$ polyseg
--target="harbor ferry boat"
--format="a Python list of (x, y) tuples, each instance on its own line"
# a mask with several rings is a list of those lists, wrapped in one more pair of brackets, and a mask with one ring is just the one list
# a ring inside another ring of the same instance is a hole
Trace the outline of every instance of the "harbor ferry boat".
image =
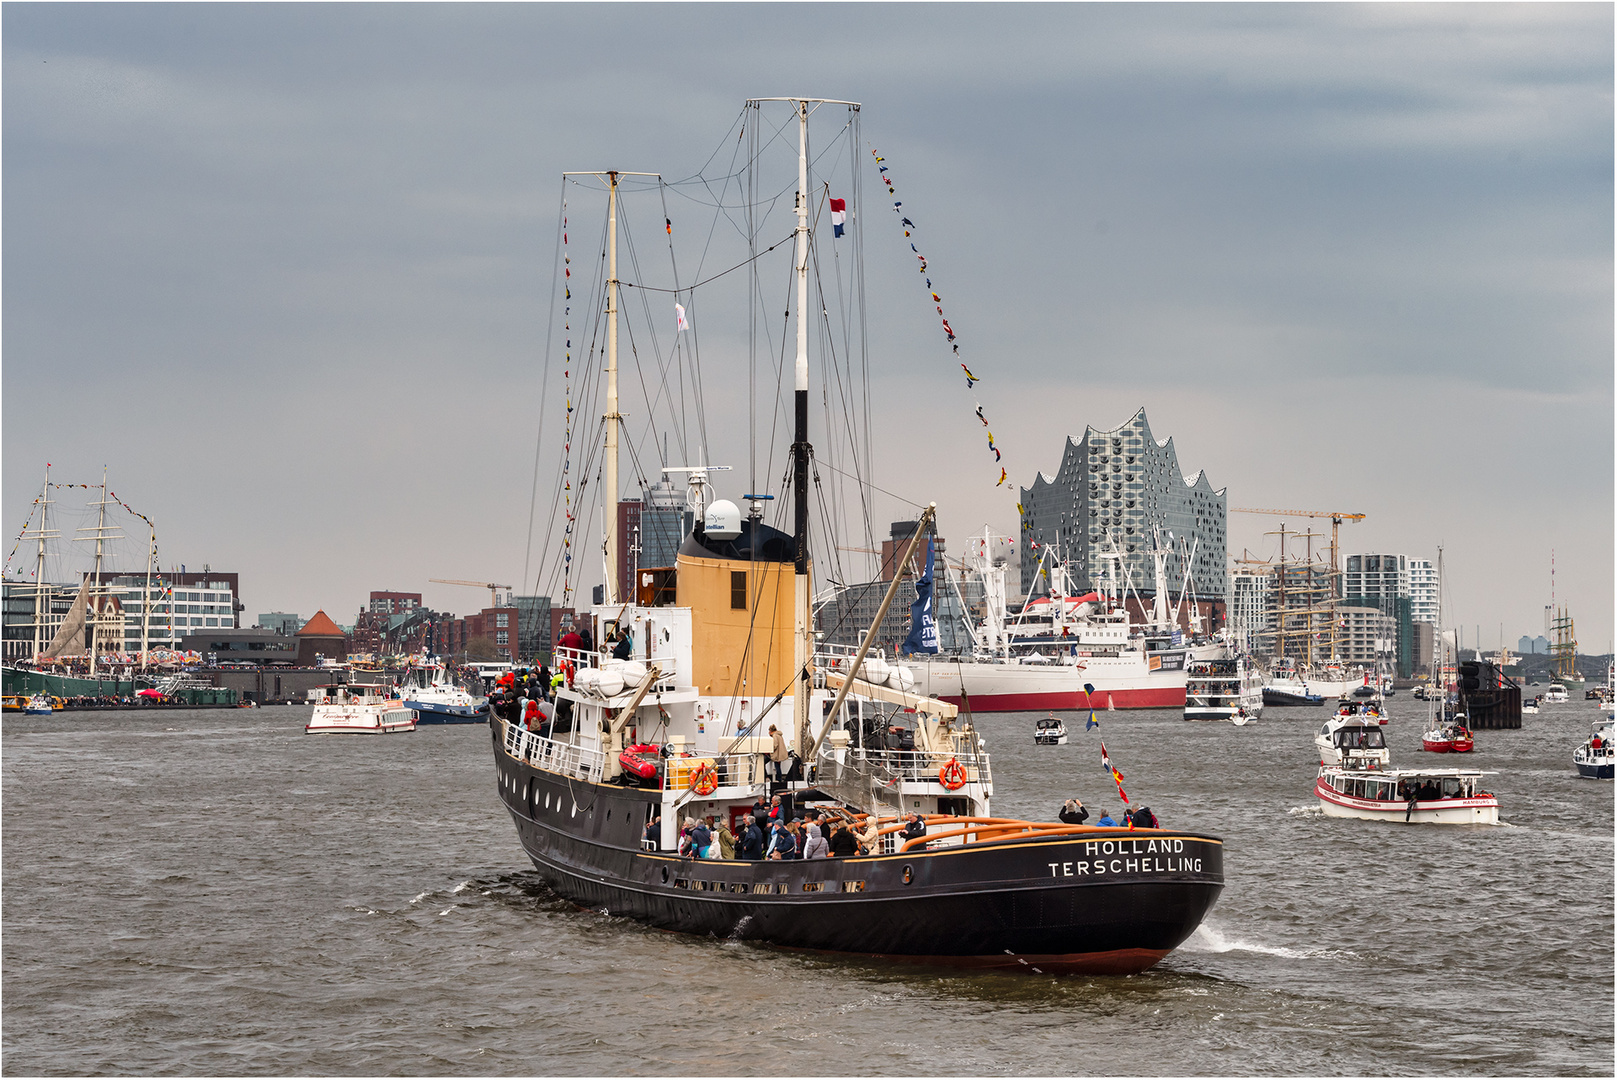
[(418, 723), (481, 723), (487, 718), (488, 699), (474, 696), (451, 681), (443, 665), (429, 662), (410, 665), (399, 691), (403, 705), (415, 711)]
[(1594, 724), (1594, 729), (1590, 737), (1574, 751), (1573, 761), (1581, 777), (1598, 779), (1614, 779), (1613, 719), (1607, 718)]
[(1318, 705), (1325, 703), (1325, 696), (1310, 686), (1298, 668), (1294, 657), (1279, 657), (1276, 662), (1268, 680), (1261, 686), (1262, 702), (1268, 706), (1285, 706)]
[(308, 695), (314, 705), (311, 717), (305, 727), (305, 734), (382, 734), (413, 731), (416, 725), (416, 713), (382, 684), (340, 682), (312, 689)]
[(1481, 780), (1493, 772), (1453, 769), (1366, 769), (1323, 766), (1318, 773), (1315, 791), (1325, 816), (1410, 823), (1451, 824), (1498, 824), (1498, 797), (1483, 790)]
[(1188, 668), (1184, 720), (1234, 721), (1243, 724), (1258, 718), (1264, 708), (1261, 680), (1245, 655), (1235, 657), (1192, 661)]
[[(846, 105), (856, 133), (857, 104), (772, 98), (791, 103), (799, 135), (795, 260), (797, 348), (788, 533), (762, 521), (763, 496), (752, 496), (752, 513), (710, 495), (706, 466), (687, 469), (692, 526), (670, 568), (636, 572), (633, 597), (607, 572), (602, 602), (579, 614), (595, 642), (617, 641), (613, 654), (558, 647), (554, 662), (565, 677), (548, 718), (532, 729), (520, 724), (504, 694), (493, 700), (489, 722), (498, 794), (539, 876), (562, 898), (660, 928), (814, 950), (1016, 971), (1133, 973), (1157, 963), (1196, 929), (1223, 887), (1223, 844), (1214, 836), (1174, 829), (1135, 829), (1025, 821), (993, 814), (991, 756), (966, 712), (940, 699), (863, 677), (870, 644), (904, 575), (893, 575), (871, 627), (853, 653), (817, 649), (810, 605), (808, 303), (810, 232), (807, 125), (813, 110)], [(834, 858), (706, 859), (679, 854), (680, 821), (710, 815), (729, 824), (778, 794), (785, 816), (807, 805), (847, 819), (860, 833), (864, 854)], [(620, 173), (593, 174), (607, 190), (602, 303), (606, 321), (603, 491), (617, 495), (616, 228)], [(619, 515), (605, 514), (604, 566), (619, 566)], [(934, 516), (928, 507), (900, 560), (906, 565)], [(780, 762), (771, 728), (792, 753)]]

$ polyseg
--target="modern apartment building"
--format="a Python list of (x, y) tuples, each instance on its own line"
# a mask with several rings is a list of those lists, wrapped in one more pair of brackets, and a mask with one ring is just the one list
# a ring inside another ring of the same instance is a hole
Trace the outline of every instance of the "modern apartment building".
[[(1398, 676), (1409, 677), (1414, 669), (1413, 599), (1409, 561), (1403, 554), (1346, 554), (1342, 582), (1342, 607), (1345, 621), (1348, 610), (1374, 609), (1391, 622), (1391, 631), (1383, 633), (1379, 626), (1373, 634), (1361, 629), (1358, 635), (1360, 641), (1366, 638), (1383, 643), (1383, 657), (1395, 663)], [(1366, 659), (1353, 648), (1360, 642), (1346, 641), (1345, 658), (1359, 663)], [(1429, 596), (1432, 618), (1417, 621), (1435, 621), (1436, 593), (1433, 581)], [(1353, 623), (1344, 621), (1344, 631), (1353, 633)], [(1428, 581), (1422, 572), (1423, 585)]]
[(1411, 617), (1414, 622), (1437, 623), (1439, 610), (1439, 581), (1435, 565), (1429, 560), (1408, 559), (1407, 563), (1411, 606)]
[[(1377, 607), (1345, 604), (1337, 609), (1341, 627), (1339, 642), (1339, 656), (1344, 663), (1374, 667), (1379, 657), (1394, 656), (1397, 646), (1398, 624), (1396, 618)], [(1413, 654), (1413, 633), (1410, 637), (1410, 650)]]
[(1270, 572), (1241, 571), (1230, 574), (1231, 583), (1228, 626), (1238, 646), (1254, 654), (1269, 655), (1273, 654), (1275, 621), (1274, 604), (1274, 575)]

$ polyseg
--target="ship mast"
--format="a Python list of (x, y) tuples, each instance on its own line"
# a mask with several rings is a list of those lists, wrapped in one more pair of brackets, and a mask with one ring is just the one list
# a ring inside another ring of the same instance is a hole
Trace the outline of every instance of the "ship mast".
[(618, 398), (618, 351), (619, 281), (617, 271), (617, 205), (620, 180), (626, 176), (657, 176), (661, 174), (608, 170), (589, 172), (563, 172), (564, 177), (581, 175), (605, 178), (608, 187), (607, 292), (605, 313), (607, 317), (606, 402), (603, 417), (605, 432), (603, 472), (603, 598), (608, 605), (618, 603), (618, 561), (623, 541), (618, 532), (620, 412)]
[[(99, 487), (103, 498), (89, 505), (98, 506), (98, 524), (92, 528), (84, 528), (76, 531), (94, 533), (93, 537), (78, 537), (77, 540), (95, 540), (95, 557), (90, 594), (92, 598), (91, 608), (93, 612), (89, 638), (90, 666), (89, 674), (93, 677), (96, 673), (98, 648), (102, 632), (101, 623), (105, 613), (103, 605), (107, 594), (102, 581), (102, 571), (105, 539), (122, 537), (114, 525), (110, 536), (105, 521), (108, 500), (106, 471), (104, 467), (103, 482)], [(101, 597), (101, 603), (93, 600), (98, 591)]]
[(151, 579), (156, 556), (155, 527), (149, 523), (150, 533), (145, 585), (143, 590), (141, 652), (139, 669), (144, 671), (148, 664), (150, 645), (149, 633), (152, 604), (151, 589)]
[(49, 464), (47, 464), (45, 481), (40, 499), (40, 516), (38, 529), (35, 534), (38, 542), (35, 577), (36, 581), (34, 616), (34, 646), (33, 655), (36, 660), (49, 639), (42, 636), (48, 612), (47, 596), (49, 591), (45, 584), (45, 570), (46, 540), (60, 536), (59, 531), (50, 529), (47, 521), (48, 507), (53, 502), (49, 498), (50, 483), (49, 478)]
[(808, 461), (811, 451), (808, 435), (808, 329), (805, 317), (808, 300), (809, 204), (807, 131), (809, 114), (822, 104), (843, 105), (856, 112), (860, 106), (855, 102), (797, 97), (750, 99), (749, 106), (770, 100), (790, 103), (798, 121), (799, 135), (798, 187), (796, 197), (795, 261), (796, 293), (795, 301), (796, 347), (794, 390), (795, 431), (792, 449), (794, 501), (794, 538), (796, 552), (794, 570), (794, 665), (793, 716), (794, 736), (802, 745), (807, 746), (811, 680), (809, 665), (813, 650), (808, 551)]
[(619, 431), (617, 350), (618, 340), (617, 212), (618, 172), (609, 170), (607, 309), (607, 379), (605, 425), (605, 496), (603, 500), (603, 522), (605, 529), (603, 550), (604, 572), (604, 599), (607, 604), (618, 604), (617, 590), (619, 538), (617, 534), (619, 489)]
[(799, 741), (808, 738), (809, 667), (812, 645), (809, 617), (810, 593), (808, 570), (808, 387), (807, 323), (805, 317), (808, 293), (808, 248), (809, 242), (807, 154), (808, 100), (793, 101), (799, 124), (799, 151), (796, 242), (796, 284), (795, 435), (792, 447), (794, 489), (795, 539), (793, 667), (797, 684), (794, 690), (794, 730)]

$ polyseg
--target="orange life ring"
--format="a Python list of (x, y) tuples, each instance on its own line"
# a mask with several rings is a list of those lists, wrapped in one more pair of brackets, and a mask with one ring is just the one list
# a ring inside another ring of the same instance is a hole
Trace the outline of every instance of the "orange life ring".
[(718, 788), (718, 777), (715, 769), (708, 765), (702, 765), (691, 776), (690, 787), (696, 794), (704, 797), (713, 794)]
[(939, 769), (939, 779), (942, 786), (951, 791), (957, 790), (967, 784), (967, 774), (955, 757)]

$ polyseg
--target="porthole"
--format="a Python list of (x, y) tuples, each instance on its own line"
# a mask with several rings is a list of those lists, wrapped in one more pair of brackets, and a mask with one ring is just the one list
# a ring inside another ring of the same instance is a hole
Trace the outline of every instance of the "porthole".
[(903, 870), (902, 880), (905, 885), (909, 885), (913, 879), (913, 871), (911, 866), (907, 864)]
[(666, 865), (661, 868), (661, 878), (663, 883), (666, 884), (669, 878), (669, 871)]

